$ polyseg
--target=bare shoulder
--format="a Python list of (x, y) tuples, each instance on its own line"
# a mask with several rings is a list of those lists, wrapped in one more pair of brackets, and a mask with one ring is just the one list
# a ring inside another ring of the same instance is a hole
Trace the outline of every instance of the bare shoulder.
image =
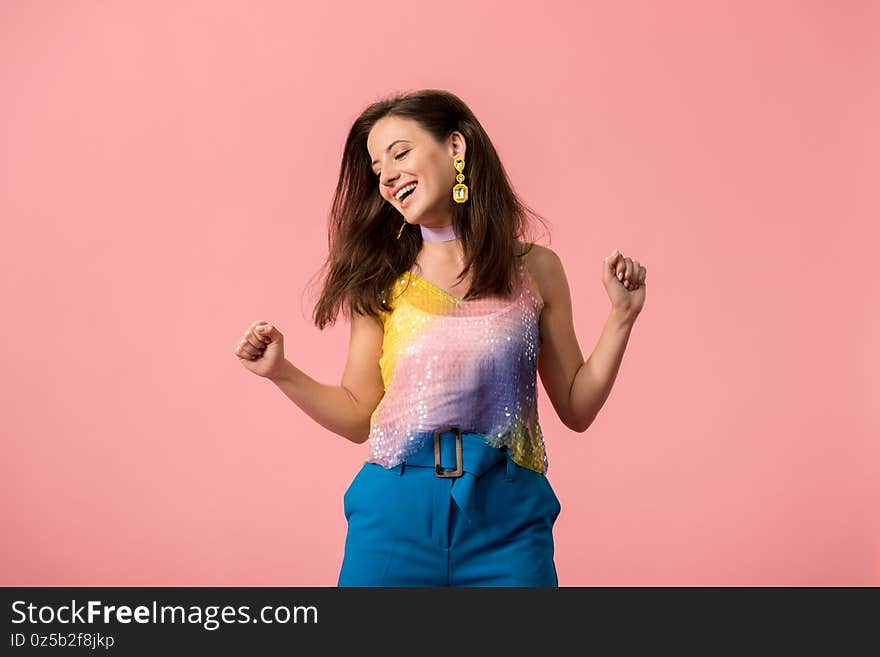
[(381, 316), (352, 311), (350, 318), (351, 332), (356, 333), (371, 334), (374, 338), (378, 336), (384, 336), (384, 323)]
[(549, 306), (556, 296), (556, 292), (566, 288), (565, 274), (563, 265), (558, 255), (551, 248), (534, 243), (531, 249), (526, 256), (526, 262), (528, 269), (534, 280), (540, 294), (544, 300), (545, 305)]

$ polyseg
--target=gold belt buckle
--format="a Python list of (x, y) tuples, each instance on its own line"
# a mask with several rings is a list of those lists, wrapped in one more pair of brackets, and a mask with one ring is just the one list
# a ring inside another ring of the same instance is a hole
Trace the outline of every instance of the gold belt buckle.
[[(434, 431), (435, 472), (438, 477), (460, 477), (463, 473), (462, 444), (461, 431), (459, 427), (449, 427)], [(440, 434), (452, 431), (456, 432), (456, 470), (444, 471), (441, 466), (441, 453)]]

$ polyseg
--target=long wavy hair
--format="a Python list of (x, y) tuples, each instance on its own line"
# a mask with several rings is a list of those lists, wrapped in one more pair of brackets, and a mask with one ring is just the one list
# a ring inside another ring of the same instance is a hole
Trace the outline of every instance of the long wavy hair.
[(489, 295), (509, 295), (513, 290), (520, 241), (529, 229), (528, 215), (544, 220), (517, 197), (491, 140), (471, 110), (455, 94), (439, 89), (426, 89), (389, 96), (369, 105), (354, 121), (345, 143), (339, 176), (330, 214), (328, 241), (329, 255), (321, 269), (325, 274), (323, 286), (312, 317), (319, 330), (335, 322), (340, 308), (349, 316), (351, 312), (375, 316), (390, 311), (387, 294), (395, 279), (412, 268), (423, 243), (420, 229), (415, 225), (406, 225), (397, 240), (403, 217), (380, 193), (367, 148), (367, 138), (373, 126), (383, 117), (396, 116), (414, 120), (440, 144), (456, 130), (466, 139), (465, 183), (470, 188), (466, 203), (455, 203), (450, 192), (454, 228), (462, 243), (465, 265), (459, 276), (459, 282), (473, 269), (472, 285), (464, 300)]

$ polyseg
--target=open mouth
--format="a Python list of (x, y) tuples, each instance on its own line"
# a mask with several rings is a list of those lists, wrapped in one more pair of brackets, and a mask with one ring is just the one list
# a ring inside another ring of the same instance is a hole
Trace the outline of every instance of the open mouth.
[(409, 204), (411, 199), (417, 188), (417, 183), (412, 189), (406, 192), (401, 196), (399, 200), (401, 204), (401, 207), (407, 207)]

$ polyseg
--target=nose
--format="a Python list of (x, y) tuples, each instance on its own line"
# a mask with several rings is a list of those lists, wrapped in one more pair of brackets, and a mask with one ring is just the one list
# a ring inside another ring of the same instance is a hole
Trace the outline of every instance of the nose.
[(390, 177), (386, 177), (383, 171), (382, 178), (383, 176), (382, 184), (387, 193), (390, 194), (393, 188), (396, 183), (398, 176)]

